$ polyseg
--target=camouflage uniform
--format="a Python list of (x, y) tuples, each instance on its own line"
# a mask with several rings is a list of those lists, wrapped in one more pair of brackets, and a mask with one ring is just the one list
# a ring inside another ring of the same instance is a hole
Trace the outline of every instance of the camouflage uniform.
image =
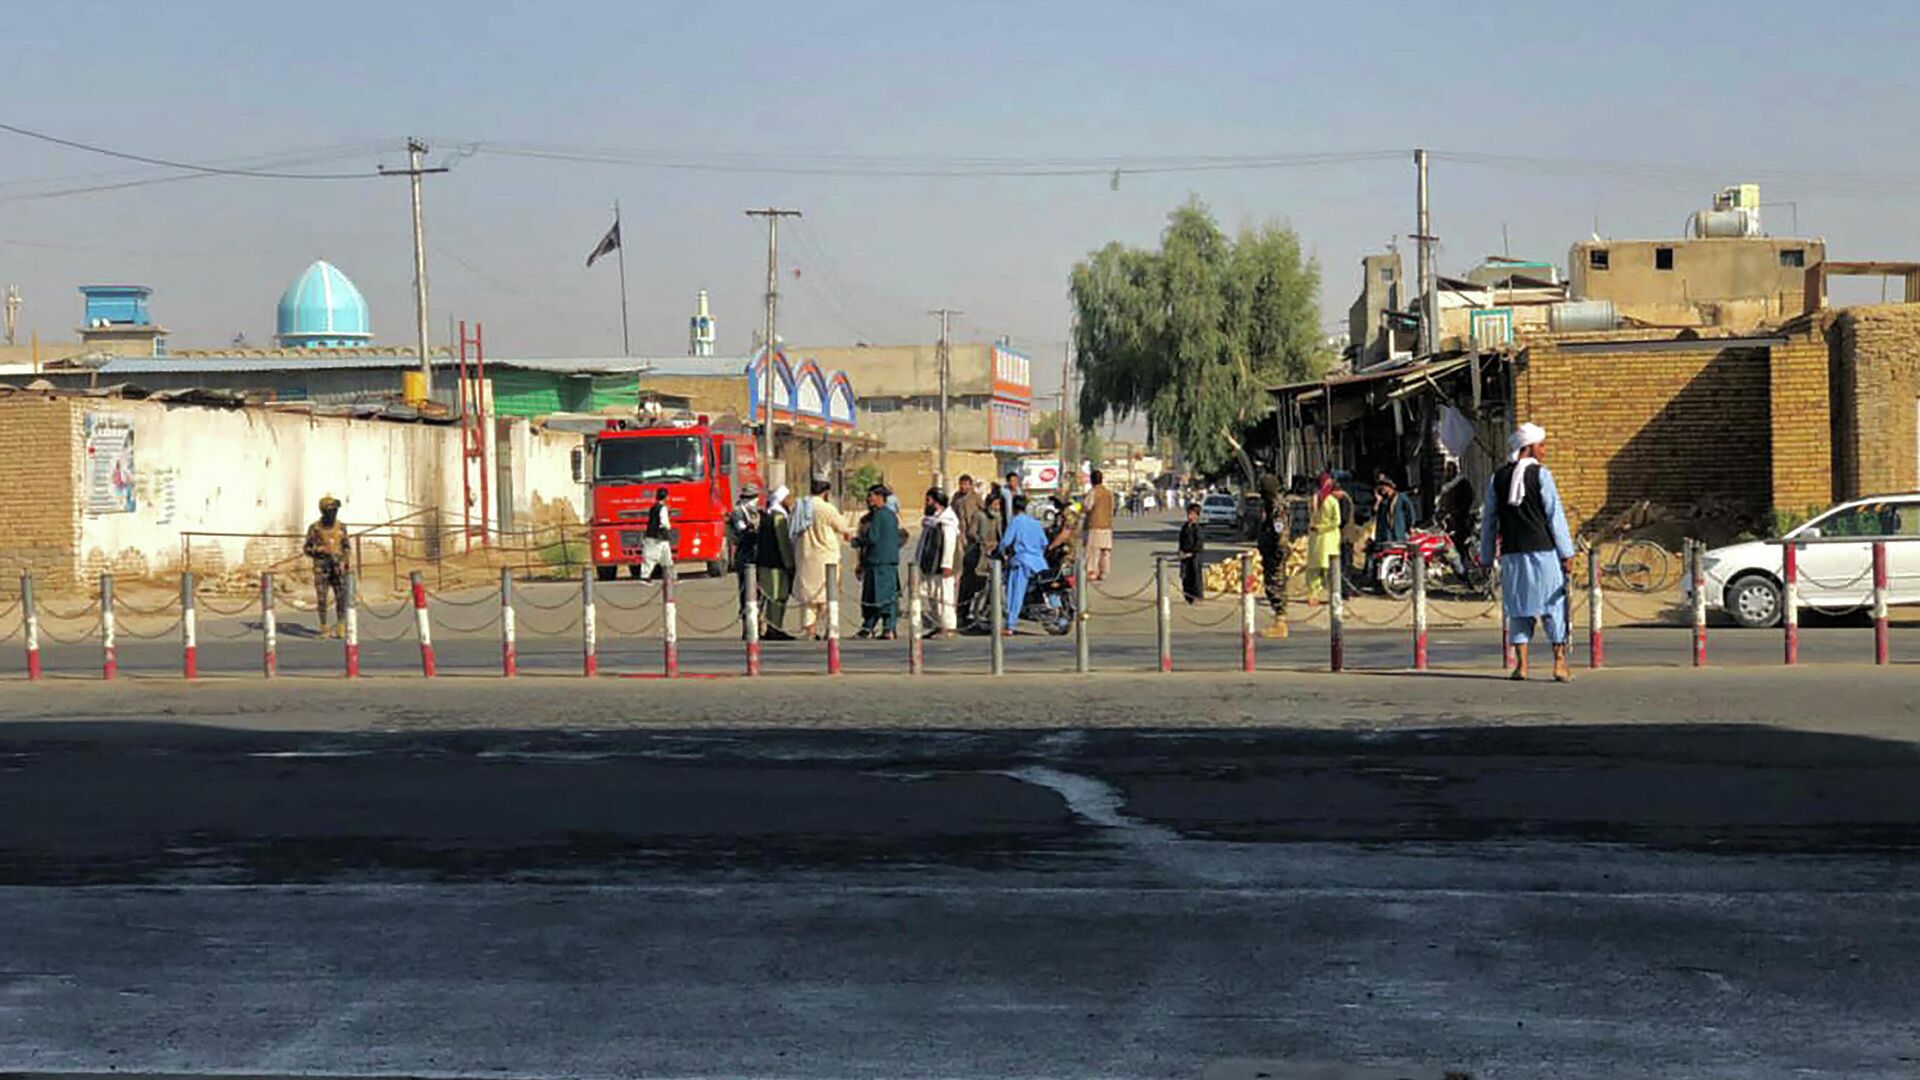
[(306, 534), (302, 551), (312, 560), (317, 604), (317, 615), (323, 635), (327, 633), (328, 593), (332, 591), (337, 623), (344, 625), (348, 600), (344, 581), (350, 569), (349, 531), (336, 517), (330, 525), (325, 523), (329, 510), (337, 511), (339, 502), (330, 498), (321, 500), (322, 519), (311, 523)]

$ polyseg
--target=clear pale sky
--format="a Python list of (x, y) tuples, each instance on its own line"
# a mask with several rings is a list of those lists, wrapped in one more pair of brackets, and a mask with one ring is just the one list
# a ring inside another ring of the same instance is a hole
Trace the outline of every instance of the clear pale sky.
[[(1343, 326), (1361, 255), (1413, 230), (1413, 168), (1406, 157), (1314, 167), (1156, 175), (1045, 177), (856, 177), (686, 170), (528, 159), (488, 152), (489, 141), (765, 165), (763, 154), (803, 167), (838, 157), (1014, 159), (1434, 150), (1433, 212), (1442, 272), (1462, 270), (1509, 239), (1512, 252), (1564, 263), (1569, 242), (1587, 235), (1671, 235), (1721, 184), (1758, 179), (1765, 201), (1794, 200), (1801, 232), (1828, 237), (1835, 259), (1920, 259), (1920, 147), (1920, 5), (1897, 3), (1348, 4), (1068, 2), (870, 3), (400, 2), (294, 5), (204, 0), (128, 3), (63, 0), (10, 22), (4, 122), (146, 155), (216, 164), (340, 145), (351, 149), (285, 171), (356, 171), (403, 163), (402, 139), (418, 133), (442, 153), (476, 141), (480, 151), (427, 183), (432, 322), (440, 342), (449, 316), (484, 321), (496, 355), (616, 355), (620, 347), (615, 265), (581, 265), (622, 202), (635, 352), (679, 356), (695, 289), (713, 293), (722, 352), (744, 352), (760, 317), (765, 231), (740, 211), (772, 202), (805, 210), (804, 227), (782, 234), (783, 338), (804, 343), (930, 340), (929, 307), (959, 307), (959, 337), (1012, 335), (1050, 379), (1066, 332), (1065, 278), (1074, 259), (1109, 240), (1152, 243), (1171, 207), (1195, 193), (1229, 226), (1286, 219), (1323, 266), (1328, 327)], [(411, 250), (404, 180), (195, 179), (47, 199), (34, 193), (173, 174), (0, 134), (0, 281), (23, 289), (22, 331), (71, 340), (83, 281), (147, 283), (177, 348), (269, 338), (278, 293), (313, 258), (333, 260), (367, 293), (379, 341), (412, 343)], [(1544, 167), (1449, 162), (1445, 150), (1552, 159)], [(1769, 232), (1789, 232), (1789, 208), (1767, 207)]]

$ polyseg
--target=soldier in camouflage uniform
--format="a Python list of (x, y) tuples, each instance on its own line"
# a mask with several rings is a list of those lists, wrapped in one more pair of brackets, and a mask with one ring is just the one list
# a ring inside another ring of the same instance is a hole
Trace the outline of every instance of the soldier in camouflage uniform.
[[(303, 547), (304, 554), (312, 560), (317, 602), (317, 615), (322, 638), (343, 636), (348, 599), (345, 584), (350, 567), (349, 533), (345, 525), (337, 520), (341, 502), (336, 498), (327, 495), (319, 501), (320, 518), (308, 527)], [(328, 591), (332, 591), (336, 618), (334, 625), (328, 625)]]
[(1286, 620), (1288, 575), (1287, 560), (1291, 549), (1290, 514), (1277, 476), (1270, 473), (1263, 476), (1260, 483), (1263, 505), (1259, 521), (1256, 541), (1261, 563), (1265, 596), (1273, 612), (1273, 622), (1261, 631), (1266, 638), (1283, 639), (1290, 633)]

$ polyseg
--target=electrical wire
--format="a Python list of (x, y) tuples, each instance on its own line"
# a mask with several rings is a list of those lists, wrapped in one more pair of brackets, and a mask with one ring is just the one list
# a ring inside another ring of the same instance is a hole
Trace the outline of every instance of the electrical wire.
[(207, 165), (141, 155), (61, 137), (11, 124), (0, 123), (0, 130), (27, 138), (123, 160), (206, 175), (289, 180), (354, 180), (380, 177), (384, 175), (377, 171), (346, 173), (291, 173)]

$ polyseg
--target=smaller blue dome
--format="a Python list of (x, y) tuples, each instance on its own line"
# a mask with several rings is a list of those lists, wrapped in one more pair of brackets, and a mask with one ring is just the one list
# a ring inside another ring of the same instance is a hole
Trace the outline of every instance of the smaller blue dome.
[(372, 339), (368, 307), (361, 293), (341, 271), (324, 259), (311, 264), (284, 292), (278, 304), (277, 333), (282, 345), (297, 347), (344, 347), (362, 344)]

